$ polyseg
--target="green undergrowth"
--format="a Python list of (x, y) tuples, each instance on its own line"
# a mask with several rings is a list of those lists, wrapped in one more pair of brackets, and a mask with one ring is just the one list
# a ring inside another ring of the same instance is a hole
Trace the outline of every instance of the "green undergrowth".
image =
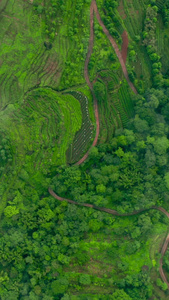
[(123, 127), (125, 127), (130, 117), (133, 115), (132, 94), (128, 85), (123, 75), (121, 67), (114, 50), (95, 17), (94, 23), (94, 27), (95, 37), (93, 50), (90, 61), (89, 66), (89, 71), (90, 79), (93, 83), (96, 96), (99, 105), (100, 125), (100, 142), (102, 143), (110, 141), (116, 129)]
[(95, 116), (93, 108), (93, 98), (90, 90), (88, 86), (86, 85), (82, 87), (78, 87), (77, 86), (76, 91), (78, 91), (82, 93), (87, 97), (88, 101), (88, 105), (89, 115), (92, 122), (95, 127)]
[(90, 119), (88, 108), (88, 98), (83, 94), (77, 91), (70, 91), (69, 94), (75, 97), (79, 102), (81, 107), (82, 117), (82, 124), (80, 129), (76, 134), (73, 141), (68, 149), (67, 154), (67, 162), (69, 163), (73, 163), (77, 162), (80, 158), (86, 151), (88, 146), (92, 141), (94, 137), (94, 130), (92, 123)]
[[(76, 132), (81, 128), (82, 118), (81, 108), (78, 100), (77, 100), (72, 96), (59, 94), (49, 89), (38, 88), (28, 93), (25, 97), (22, 105), (18, 107), (18, 105), (13, 105), (13, 111), (8, 114), (9, 109), (1, 112), (1, 121), (13, 148), (13, 176), (15, 172), (23, 174), (23, 180), (27, 181), (35, 186), (45, 175), (53, 170), (58, 166), (66, 163), (66, 152), (70, 144), (73, 140)], [(9, 172), (9, 168), (4, 168), (2, 175), (2, 179), (8, 182), (8, 178), (5, 180), (6, 172)]]
[[(134, 231), (139, 216), (128, 217), (122, 218), (111, 216), (106, 217), (105, 213), (105, 218), (109, 224), (106, 225), (102, 223), (101, 228), (98, 230), (93, 228), (93, 232), (89, 232), (84, 239), (80, 241), (78, 248), (80, 249), (71, 260), (70, 266), (64, 268), (65, 276), (68, 276), (70, 282), (70, 286), (67, 292), (74, 293), (79, 296), (85, 293), (97, 294), (101, 293), (102, 295), (111, 294), (124, 279), (125, 278), (131, 279), (133, 275), (136, 276), (145, 268), (152, 272), (156, 272), (156, 278), (154, 278), (154, 284), (158, 275), (159, 257), (158, 252), (161, 246), (156, 241), (156, 237), (160, 236), (160, 243), (166, 234), (167, 229), (167, 225), (159, 223), (155, 224), (150, 233), (145, 237), (143, 234), (139, 239), (130, 237)], [(91, 284), (84, 287), (79, 284), (79, 279), (82, 275), (89, 276)], [(98, 214), (94, 212), (92, 217), (95, 217), (95, 223), (97, 223)], [(136, 245), (136, 250), (132, 249), (132, 245)]]
[(103, 71), (99, 73), (99, 77), (97, 81), (94, 85), (94, 88), (99, 105), (99, 109), (100, 117), (101, 128), (100, 141), (101, 143), (110, 141), (116, 129), (121, 128), (126, 126), (129, 120), (133, 115), (132, 93), (126, 81), (123, 76), (119, 76), (118, 72), (113, 71), (107, 72)]
[(169, 25), (165, 26), (163, 22), (163, 18), (160, 14), (158, 17), (158, 25), (156, 31), (156, 35), (157, 45), (158, 53), (161, 57), (162, 68), (162, 72), (166, 75), (167, 74), (168, 76), (169, 70), (168, 56), (169, 54), (168, 44), (169, 42)]

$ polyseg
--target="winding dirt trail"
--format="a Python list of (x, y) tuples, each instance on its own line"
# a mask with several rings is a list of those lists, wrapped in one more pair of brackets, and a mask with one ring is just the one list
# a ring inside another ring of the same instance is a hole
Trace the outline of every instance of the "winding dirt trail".
[(128, 72), (127, 71), (126, 66), (121, 53), (118, 47), (118, 46), (113, 38), (110, 34), (106, 27), (101, 19), (100, 15), (98, 11), (97, 5), (95, 0), (93, 0), (91, 4), (91, 8), (92, 6), (94, 11), (95, 11), (96, 17), (99, 23), (102, 28), (104, 33), (105, 33), (113, 47), (121, 65), (124, 75), (129, 85), (135, 94), (137, 94), (137, 91), (133, 84), (130, 80), (128, 76)]
[(128, 39), (128, 35), (127, 31), (124, 31), (122, 35), (122, 41), (123, 39), (122, 45), (121, 54), (124, 62), (126, 63), (127, 55), (129, 40)]
[[(51, 195), (52, 196), (58, 200), (61, 201), (66, 201), (72, 204), (74, 204), (80, 206), (92, 208), (101, 211), (103, 211), (110, 214), (118, 216), (130, 216), (139, 214), (152, 209), (157, 210), (161, 212), (165, 215), (166, 215), (169, 220), (169, 214), (165, 209), (161, 207), (153, 206), (149, 208), (145, 209), (136, 210), (130, 213), (121, 214), (115, 210), (110, 209), (102, 207), (99, 207), (91, 204), (85, 203), (79, 203), (75, 201), (65, 198), (58, 196), (50, 187), (48, 190)], [(169, 241), (169, 234), (168, 234), (165, 240), (161, 250), (161, 255), (159, 271), (161, 277), (163, 281), (167, 284), (169, 290), (169, 284), (163, 270), (163, 257), (167, 249)]]
[(75, 165), (79, 165), (83, 163), (87, 158), (92, 147), (94, 147), (97, 143), (99, 135), (99, 129), (100, 125), (99, 122), (99, 118), (98, 103), (93, 90), (93, 85), (91, 81), (90, 80), (88, 70), (88, 66), (92, 52), (93, 48), (94, 40), (94, 12), (95, 14), (97, 19), (104, 32), (108, 38), (118, 58), (122, 68), (122, 70), (127, 81), (129, 85), (135, 94), (137, 94), (137, 91), (132, 82), (130, 81), (124, 60), (122, 54), (119, 49), (118, 46), (115, 41), (112, 37), (102, 21), (98, 10), (97, 5), (95, 0), (92, 0), (90, 8), (90, 34), (88, 50), (85, 62), (84, 71), (84, 75), (86, 82), (90, 89), (91, 90), (94, 101), (94, 108), (96, 123), (96, 132), (94, 140), (91, 146), (87, 152)]
[[(123, 57), (116, 43), (103, 23), (99, 14), (96, 2), (95, 0), (92, 0), (90, 8), (90, 34), (88, 51), (85, 62), (84, 71), (84, 76), (87, 83), (92, 93), (94, 101), (94, 107), (96, 123), (96, 133), (95, 138), (92, 145), (88, 151), (75, 165), (79, 165), (83, 163), (87, 158), (89, 154), (90, 149), (97, 144), (99, 133), (99, 120), (98, 105), (97, 100), (93, 91), (93, 86), (89, 78), (88, 70), (88, 66), (92, 52), (93, 48), (94, 40), (94, 30), (93, 26), (94, 22), (94, 11), (98, 21), (104, 32), (108, 38), (118, 58), (122, 68), (125, 77), (129, 85), (135, 94), (137, 94), (137, 90), (129, 79), (128, 74)], [(169, 213), (165, 209), (161, 207), (153, 206), (150, 208), (137, 210), (130, 213), (123, 214), (119, 213), (115, 210), (110, 209), (102, 207), (98, 207), (94, 205), (86, 203), (79, 203), (75, 201), (58, 196), (50, 187), (48, 190), (51, 195), (55, 198), (60, 201), (66, 201), (73, 204), (80, 206), (88, 207), (114, 215), (119, 216), (130, 216), (139, 214), (152, 209), (157, 210), (161, 212), (169, 218)], [(169, 233), (165, 240), (161, 250), (161, 255), (159, 271), (160, 275), (162, 279), (167, 285), (169, 290), (169, 284), (163, 270), (163, 257), (167, 249), (169, 241)]]

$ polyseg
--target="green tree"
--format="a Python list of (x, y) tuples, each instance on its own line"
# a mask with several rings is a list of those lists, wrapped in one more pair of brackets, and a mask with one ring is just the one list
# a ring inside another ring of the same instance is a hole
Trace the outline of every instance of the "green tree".
[(9, 218), (10, 218), (15, 215), (19, 214), (19, 210), (16, 206), (12, 205), (14, 206), (8, 205), (4, 210), (4, 215)]
[(95, 219), (91, 219), (89, 222), (89, 226), (92, 231), (97, 232), (102, 226), (103, 225), (102, 222), (99, 222)]
[(165, 183), (167, 188), (169, 189), (169, 172), (167, 172), (164, 177)]
[(120, 289), (117, 290), (113, 293), (112, 300), (132, 300), (132, 299), (123, 289), (119, 290)]
[(96, 187), (96, 192), (102, 194), (104, 194), (106, 191), (106, 187), (102, 184), (98, 185)]
[(90, 275), (86, 274), (81, 274), (79, 278), (79, 283), (83, 285), (90, 285), (91, 283)]
[(51, 288), (54, 295), (60, 294), (64, 294), (66, 291), (68, 287), (69, 282), (68, 281), (66, 278), (61, 278), (57, 280), (54, 280), (51, 284)]
[(155, 140), (154, 145), (154, 149), (157, 154), (161, 155), (165, 154), (167, 150), (169, 147), (169, 139), (168, 141), (167, 137), (163, 136), (164, 137), (160, 137)]

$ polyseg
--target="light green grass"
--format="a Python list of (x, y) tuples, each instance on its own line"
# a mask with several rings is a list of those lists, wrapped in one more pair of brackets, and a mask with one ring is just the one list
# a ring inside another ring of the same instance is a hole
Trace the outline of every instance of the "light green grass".
[[(82, 121), (82, 116), (80, 104), (72, 95), (61, 95), (50, 89), (40, 89), (40, 88), (32, 91), (25, 96), (23, 104), (18, 109), (16, 104), (11, 111), (9, 110), (1, 112), (0, 120), (13, 146), (13, 166), (17, 174), (23, 169), (27, 173), (31, 184), (36, 185), (36, 183), (44, 180), (44, 175), (60, 165), (66, 164), (66, 152), (70, 144), (73, 140), (76, 132), (80, 129)], [(5, 170), (1, 179), (9, 185), (9, 187), (15, 176), (10, 175), (6, 176)], [(3, 210), (7, 197), (7, 191), (3, 197), (4, 206), (1, 206), (1, 211)]]

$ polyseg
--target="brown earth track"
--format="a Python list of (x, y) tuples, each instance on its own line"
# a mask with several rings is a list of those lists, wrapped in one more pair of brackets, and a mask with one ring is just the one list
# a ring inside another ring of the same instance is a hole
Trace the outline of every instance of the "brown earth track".
[[(89, 46), (84, 68), (84, 75), (87, 83), (91, 90), (93, 96), (94, 102), (94, 107), (96, 122), (96, 133), (95, 138), (92, 145), (88, 151), (82, 158), (82, 159), (77, 162), (76, 165), (80, 165), (87, 159), (90, 149), (97, 144), (99, 133), (99, 120), (98, 105), (97, 100), (94, 94), (93, 89), (92, 83), (90, 81), (88, 71), (88, 66), (93, 47), (94, 39), (94, 31), (93, 27), (94, 19), (94, 12), (99, 23), (112, 45), (118, 58), (122, 68), (125, 77), (129, 85), (135, 94), (137, 94), (137, 91), (134, 86), (129, 79), (127, 70), (121, 53), (115, 41), (111, 36), (109, 32), (103, 23), (99, 14), (96, 2), (95, 0), (92, 0), (90, 8), (90, 31)], [(169, 214), (164, 208), (160, 207), (154, 206), (129, 213), (123, 214), (119, 213), (115, 210), (110, 209), (102, 207), (98, 207), (94, 205), (86, 203), (79, 203), (75, 201), (58, 196), (50, 187), (48, 190), (51, 195), (55, 198), (60, 201), (66, 201), (73, 204), (80, 206), (88, 207), (114, 215), (119, 216), (129, 216), (136, 215), (143, 212), (153, 209), (160, 211), (169, 218)], [(163, 257), (167, 249), (169, 241), (169, 233), (165, 240), (161, 250), (161, 255), (159, 271), (160, 275), (162, 279), (167, 285), (169, 290), (169, 284), (163, 270)]]
[(93, 48), (94, 40), (94, 27), (93, 29), (94, 21), (94, 11), (97, 19), (104, 32), (108, 38), (113, 47), (121, 65), (124, 75), (129, 85), (133, 91), (133, 92), (137, 94), (137, 91), (134, 86), (130, 80), (128, 76), (128, 73), (121, 53), (116, 43), (103, 23), (97, 8), (96, 0), (92, 0), (90, 8), (90, 32), (89, 45), (84, 68), (84, 76), (87, 83), (91, 90), (93, 96), (94, 102), (94, 108), (96, 123), (96, 133), (95, 138), (91, 146), (87, 152), (75, 165), (79, 165), (83, 163), (87, 158), (92, 147), (93, 147), (97, 144), (99, 133), (99, 126), (100, 128), (99, 120), (99, 116), (98, 105), (97, 100), (93, 91), (93, 85), (90, 81), (88, 71), (88, 66), (92, 52)]
[[(161, 207), (153, 206), (149, 208), (137, 210), (130, 213), (123, 213), (125, 214), (120, 213), (115, 210), (110, 209), (102, 207), (99, 207), (91, 204), (85, 203), (79, 203), (75, 201), (58, 196), (50, 187), (48, 190), (51, 195), (55, 198), (60, 201), (66, 201), (72, 204), (74, 204), (80, 206), (92, 208), (101, 211), (103, 211), (110, 214), (118, 216), (130, 216), (139, 214), (152, 209), (160, 211), (168, 217), (166, 218), (169, 218), (169, 214), (165, 209)], [(161, 256), (160, 263), (159, 272), (163, 281), (167, 284), (169, 290), (169, 284), (164, 273), (163, 268), (163, 257), (167, 249), (169, 241), (169, 234), (168, 234), (162, 247), (161, 252)]]
[(123, 60), (122, 55), (115, 41), (112, 37), (101, 19), (100, 15), (98, 11), (97, 5), (95, 0), (93, 0), (91, 4), (91, 8), (92, 6), (94, 11), (95, 11), (96, 17), (99, 23), (102, 28), (104, 33), (105, 33), (113, 47), (121, 65), (123, 72), (124, 75), (129, 85), (135, 94), (137, 94), (137, 91), (133, 84), (130, 80), (128, 76), (128, 74), (125, 63)]
[(126, 63), (127, 55), (128, 46), (129, 42), (128, 39), (128, 35), (127, 31), (124, 31), (122, 35), (122, 41), (123, 39), (122, 45), (121, 54), (124, 62)]

